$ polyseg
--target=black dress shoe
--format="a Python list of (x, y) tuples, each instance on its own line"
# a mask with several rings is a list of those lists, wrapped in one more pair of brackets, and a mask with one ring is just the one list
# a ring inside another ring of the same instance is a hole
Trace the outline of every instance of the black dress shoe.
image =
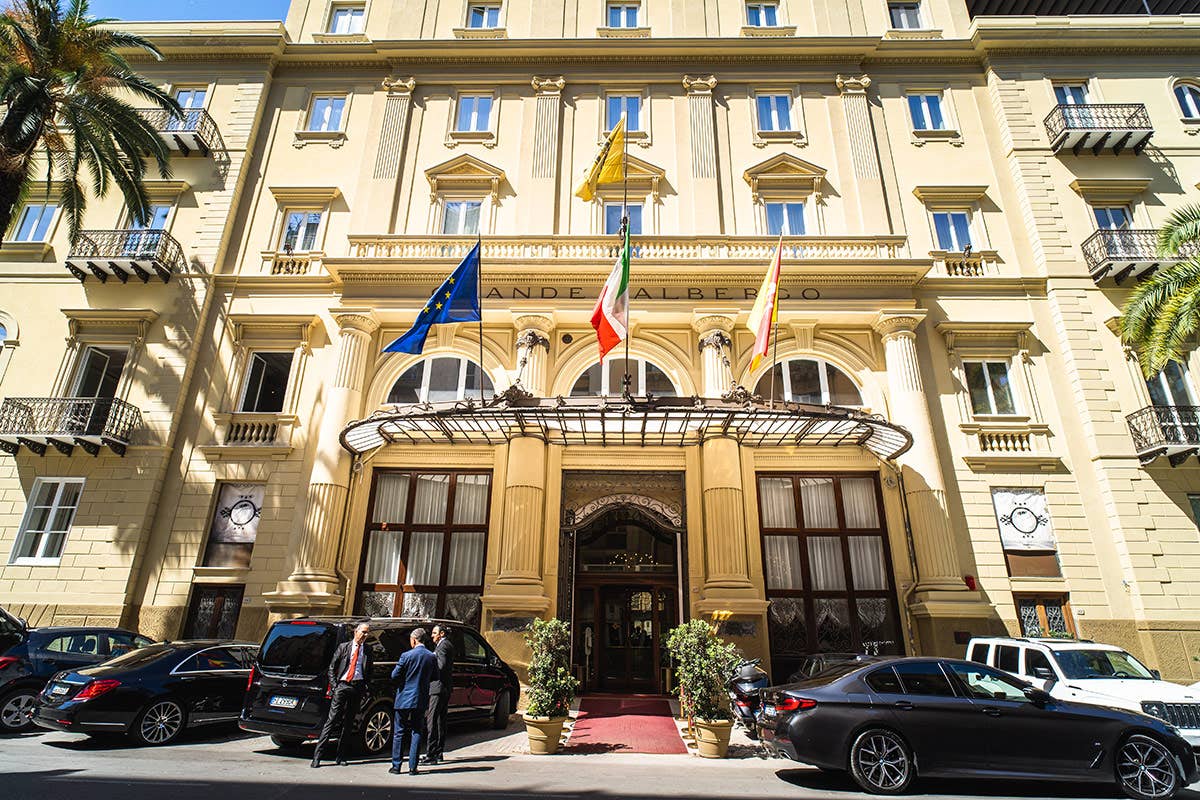
[(348, 763), (345, 759), (341, 758), (339, 758), (336, 762), (337, 767), (338, 766), (346, 766)]
[(427, 756), (421, 756), (419, 763), (425, 765), (436, 765), (440, 762), (440, 758)]
[(391, 774), (397, 774), (395, 775), (401, 774), (402, 770), (397, 767), (392, 767), (387, 771)]
[(320, 760), (314, 758), (310, 763), (310, 767), (315, 769), (320, 767)]
[(408, 774), (411, 775), (416, 775), (420, 774), (418, 770), (416, 769), (411, 769)]

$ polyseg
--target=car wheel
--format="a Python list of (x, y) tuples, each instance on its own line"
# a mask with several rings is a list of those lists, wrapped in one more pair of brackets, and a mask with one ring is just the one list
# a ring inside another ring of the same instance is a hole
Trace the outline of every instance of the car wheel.
[(857, 784), (870, 794), (901, 794), (909, 787), (915, 775), (915, 764), (908, 745), (897, 733), (887, 729), (875, 728), (862, 732), (855, 740), (850, 750), (849, 764), (851, 774)]
[(1162, 743), (1146, 735), (1134, 734), (1124, 740), (1117, 752), (1115, 763), (1116, 778), (1120, 788), (1127, 796), (1136, 800), (1164, 800), (1175, 796), (1181, 786), (1174, 756)]
[(304, 740), (299, 738), (287, 737), (276, 735), (271, 735), (271, 742), (277, 747), (284, 750), (292, 750), (299, 749)]
[(368, 756), (374, 756), (387, 751), (390, 746), (392, 737), (392, 724), (393, 714), (392, 709), (384, 705), (379, 705), (369, 711), (364, 720), (361, 733), (361, 743), (362, 749)]
[(19, 688), (0, 697), (0, 730), (6, 733), (15, 733), (28, 730), (33, 727), (32, 716), (36, 700), (37, 694), (34, 690), (27, 688)]
[(185, 730), (186, 716), (182, 707), (175, 700), (165, 699), (154, 702), (143, 711), (136, 720), (132, 729), (132, 734), (136, 741), (142, 744), (151, 746), (164, 745), (173, 741)]
[(511, 708), (511, 702), (509, 698), (509, 694), (506, 689), (498, 694), (493, 711), (491, 723), (492, 728), (498, 730), (506, 729), (509, 723)]

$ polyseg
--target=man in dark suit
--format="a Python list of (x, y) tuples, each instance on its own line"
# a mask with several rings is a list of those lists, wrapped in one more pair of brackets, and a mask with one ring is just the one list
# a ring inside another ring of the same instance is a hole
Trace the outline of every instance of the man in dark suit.
[(430, 684), (430, 695), (426, 718), (427, 736), (426, 755), (422, 762), (432, 765), (438, 764), (443, 758), (448, 709), (452, 685), (455, 650), (444, 626), (436, 623), (432, 629), (432, 640), (436, 646), (434, 652), (437, 662), (437, 672)]
[(437, 670), (437, 657), (424, 646), (426, 631), (422, 628), (415, 628), (410, 635), (410, 649), (402, 655), (391, 675), (393, 681), (397, 686), (394, 704), (394, 718), (391, 774), (400, 774), (404, 755), (408, 751), (409, 775), (418, 775), (418, 762), (425, 725), (425, 712), (428, 705), (430, 683)]
[(352, 641), (344, 642), (336, 648), (328, 670), (328, 679), (332, 694), (330, 707), (313, 755), (311, 768), (320, 767), (321, 755), (330, 737), (336, 733), (337, 739), (336, 763), (341, 766), (347, 764), (344, 757), (367, 680), (371, 673), (372, 662), (370, 648), (366, 640), (371, 628), (365, 621), (356, 627)]

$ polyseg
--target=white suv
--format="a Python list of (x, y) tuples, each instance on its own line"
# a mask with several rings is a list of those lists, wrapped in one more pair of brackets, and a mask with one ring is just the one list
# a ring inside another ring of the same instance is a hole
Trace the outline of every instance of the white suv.
[(1045, 690), (1058, 699), (1135, 711), (1155, 716), (1178, 728), (1181, 735), (1195, 748), (1200, 749), (1200, 690), (1161, 680), (1158, 672), (1147, 668), (1133, 656), (1119, 647), (1082, 640), (989, 637), (970, 639), (967, 650), (967, 659), (1009, 672)]

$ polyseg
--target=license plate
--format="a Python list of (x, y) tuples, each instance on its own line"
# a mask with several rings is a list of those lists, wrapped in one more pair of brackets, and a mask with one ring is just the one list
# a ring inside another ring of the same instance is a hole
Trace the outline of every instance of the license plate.
[(51, 689), (51, 696), (60, 696), (65, 694), (69, 691), (69, 687), (65, 685), (59, 684), (54, 684)]
[(298, 699), (293, 697), (275, 696), (271, 696), (269, 703), (270, 707), (279, 708), (293, 709), (297, 707), (298, 703)]
[(773, 717), (777, 714), (773, 705), (767, 705), (762, 709), (760, 713), (762, 717)]

